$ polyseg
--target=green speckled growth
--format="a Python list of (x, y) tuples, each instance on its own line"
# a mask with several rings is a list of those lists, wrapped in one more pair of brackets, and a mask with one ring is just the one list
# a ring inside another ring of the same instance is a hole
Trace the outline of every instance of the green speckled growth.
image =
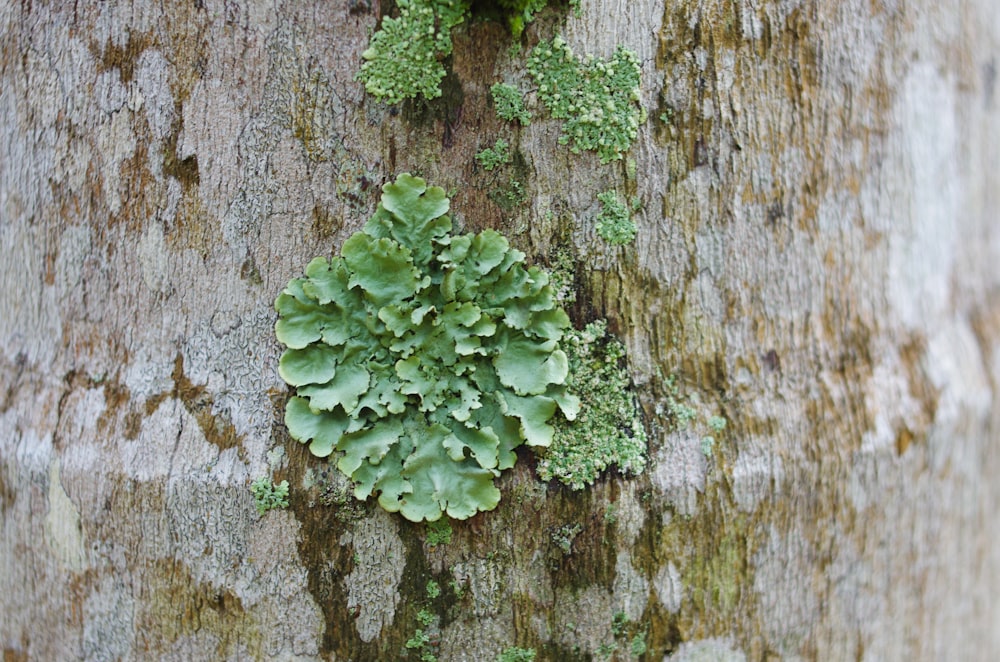
[(597, 218), (596, 231), (608, 243), (614, 245), (622, 245), (630, 243), (635, 239), (637, 228), (631, 219), (629, 210), (618, 198), (614, 189), (598, 194), (597, 198), (602, 204), (602, 209)]
[(566, 120), (560, 142), (569, 145), (574, 154), (584, 150), (596, 151), (603, 164), (621, 158), (637, 136), (639, 126), (643, 119), (643, 111), (639, 104), (639, 96), (641, 72), (636, 54), (620, 46), (608, 61), (588, 55), (582, 59), (576, 56), (563, 38), (557, 35), (552, 41), (542, 41), (531, 52), (527, 65), (538, 86), (538, 95), (553, 118)]
[(362, 55), (364, 62), (356, 78), (363, 82), (368, 93), (392, 104), (421, 95), (430, 100), (441, 95), (440, 84), (446, 73), (441, 60), (452, 53), (451, 29), (463, 21), (468, 11), (468, 3), (463, 0), (397, 0), (398, 16), (384, 18), (380, 28), (373, 36), (369, 47)]
[(647, 437), (631, 388), (627, 370), (621, 364), (625, 351), (622, 343), (607, 333), (605, 322), (590, 323), (583, 331), (568, 331), (561, 343), (569, 358), (570, 370), (567, 384), (581, 399), (581, 407), (576, 421), (557, 424), (552, 444), (542, 452), (538, 465), (538, 474), (544, 480), (557, 479), (576, 490), (594, 482), (600, 473), (615, 464), (623, 474), (638, 474), (644, 469), (646, 461)]

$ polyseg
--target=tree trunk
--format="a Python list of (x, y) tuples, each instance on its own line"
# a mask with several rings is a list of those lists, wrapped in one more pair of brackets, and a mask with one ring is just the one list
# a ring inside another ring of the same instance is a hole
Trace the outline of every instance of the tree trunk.
[[(390, 659), (491, 660), (511, 646), (535, 650), (539, 660), (982, 659), (999, 649), (1000, 525), (1000, 270), (1000, 107), (995, 96), (1000, 8), (994, 1), (582, 0), (579, 16), (559, 3), (540, 13), (517, 44), (501, 21), (469, 20), (457, 28), (441, 99), (380, 104), (354, 79), (380, 8), (368, 0), (135, 2), (2, 4), (0, 191), (0, 631), (5, 659)], [(623, 341), (650, 437), (648, 466), (636, 478), (610, 472), (582, 491), (538, 480), (530, 451), (497, 481), (503, 497), (496, 510), (452, 523), (452, 541), (431, 545), (428, 528), (345, 496), (334, 469), (289, 438), (282, 421), (289, 390), (278, 376), (273, 300), (314, 256), (331, 254), (372, 215), (382, 185), (405, 171), (451, 191), (456, 222), (467, 230), (499, 229), (536, 264), (574, 268), (576, 326), (602, 317)], [(489, 93), (497, 80), (535, 89), (524, 63), (531, 46), (558, 33), (579, 53), (608, 57), (619, 44), (639, 54), (646, 121), (626, 159), (606, 164), (557, 144), (560, 128), (534, 100), (535, 120), (524, 129), (497, 119)], [(612, 248), (595, 235), (596, 194), (614, 188), (637, 199), (635, 243)], [(257, 513), (248, 485), (263, 476), (290, 482), (290, 508)], [(503, 135), (511, 142), (515, 162), (499, 175), (477, 167), (473, 154)], [(501, 205), (493, 195), (515, 177), (524, 185), (526, 202)], [(686, 429), (677, 424), (678, 405), (696, 413)], [(727, 419), (721, 433), (706, 426), (712, 415)]]

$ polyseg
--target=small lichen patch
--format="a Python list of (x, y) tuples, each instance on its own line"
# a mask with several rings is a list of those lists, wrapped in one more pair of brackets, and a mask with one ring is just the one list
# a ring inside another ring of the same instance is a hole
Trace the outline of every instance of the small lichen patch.
[(509, 149), (509, 144), (503, 139), (499, 137), (492, 148), (485, 148), (476, 154), (475, 159), (485, 170), (491, 171), (500, 166), (511, 162), (511, 155)]
[(289, 485), (287, 479), (275, 484), (268, 477), (261, 477), (251, 484), (250, 488), (258, 514), (263, 515), (269, 510), (276, 509), (286, 509), (289, 505), (288, 498)]
[(568, 331), (562, 343), (569, 359), (570, 371), (567, 384), (581, 399), (581, 407), (576, 421), (559, 421), (551, 446), (541, 453), (537, 471), (542, 480), (558, 479), (573, 489), (580, 489), (594, 482), (600, 473), (615, 464), (623, 474), (639, 474), (646, 465), (647, 437), (631, 387), (627, 370), (622, 365), (625, 351), (622, 343), (606, 332), (606, 322), (600, 321), (589, 324), (583, 331)]
[(639, 104), (641, 72), (637, 55), (620, 45), (609, 60), (589, 56), (578, 58), (560, 35), (552, 40), (540, 42), (529, 55), (527, 66), (538, 87), (538, 95), (553, 118), (566, 120), (559, 143), (569, 145), (574, 154), (586, 149), (596, 151), (602, 163), (620, 159), (638, 135), (638, 127), (644, 119), (644, 112)]
[(511, 122), (517, 121), (523, 126), (529, 126), (532, 114), (524, 107), (524, 102), (521, 92), (514, 86), (503, 83), (496, 83), (491, 88), (491, 93), (498, 118)]
[(381, 27), (373, 36), (368, 49), (362, 53), (363, 63), (356, 78), (365, 84), (367, 92), (391, 104), (421, 95), (429, 100), (441, 96), (441, 83), (446, 73), (441, 61), (452, 53), (451, 29), (463, 21), (469, 6), (464, 0), (397, 0), (398, 16), (384, 18)]
[(608, 243), (614, 245), (623, 245), (632, 242), (635, 238), (637, 229), (631, 218), (628, 207), (619, 200), (614, 190), (609, 190), (597, 195), (597, 199), (603, 204), (602, 209), (597, 218), (596, 231)]

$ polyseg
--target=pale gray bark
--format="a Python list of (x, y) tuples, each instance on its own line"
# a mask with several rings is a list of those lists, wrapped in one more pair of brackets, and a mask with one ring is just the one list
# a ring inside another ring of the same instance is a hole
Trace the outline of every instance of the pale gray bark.
[[(478, 22), (457, 29), (452, 67), (462, 94), (395, 114), (366, 95), (353, 77), (377, 17), (363, 2), (213, 2), (135, 2), (0, 4), (0, 633), (5, 659), (396, 659), (415, 630), (417, 609), (429, 608), (441, 660), (487, 660), (515, 643), (549, 659), (628, 658), (631, 635), (646, 631), (647, 659), (988, 659), (1000, 646), (998, 514), (1000, 462), (1000, 103), (995, 96), (1000, 10), (993, 0), (882, 2), (582, 0), (582, 17), (548, 12), (527, 32), (526, 45), (559, 29), (577, 52), (607, 56), (622, 43), (643, 61), (643, 103), (651, 115), (632, 150), (637, 175), (557, 146), (558, 123), (538, 119), (522, 131), (500, 125), (489, 104), (489, 85), (504, 79), (532, 86), (503, 26)], [(577, 324), (602, 315), (623, 338), (652, 435), (648, 470), (636, 479), (609, 476), (582, 493), (538, 482), (526, 457), (502, 481), (499, 509), (456, 524), (450, 545), (427, 547), (424, 529), (369, 505), (322, 505), (320, 465), (284, 433), (272, 301), (314, 255), (329, 254), (369, 217), (381, 183), (406, 170), (456, 193), (452, 206), (467, 229), (499, 228), (536, 262), (568, 249), (578, 262)], [(502, 133), (511, 133), (527, 164), (528, 205), (508, 214), (490, 202), (472, 154)], [(594, 233), (595, 194), (615, 186), (641, 198), (638, 241), (622, 250), (605, 247)], [(720, 413), (730, 421), (709, 458), (701, 452), (701, 428), (673, 432), (665, 410), (671, 374), (703, 420)], [(248, 485), (268, 472), (292, 482), (292, 509), (256, 515)], [(556, 539), (575, 524), (580, 529), (566, 555)], [(612, 632), (614, 614), (626, 615), (628, 637)], [(431, 578), (442, 584), (443, 598), (426, 597)]]

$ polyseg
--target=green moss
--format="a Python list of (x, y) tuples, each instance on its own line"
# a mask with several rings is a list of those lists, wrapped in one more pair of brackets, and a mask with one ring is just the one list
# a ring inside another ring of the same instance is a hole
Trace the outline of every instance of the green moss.
[(277, 484), (273, 484), (270, 478), (262, 477), (253, 482), (250, 488), (254, 499), (254, 503), (258, 513), (262, 515), (272, 509), (284, 509), (290, 507), (287, 498), (289, 491), (289, 485), (286, 479)]
[(501, 119), (512, 122), (517, 121), (523, 126), (530, 125), (531, 113), (525, 109), (523, 98), (520, 91), (513, 86), (502, 83), (496, 83), (491, 88), (491, 93), (497, 114)]
[(601, 237), (611, 245), (623, 245), (632, 242), (636, 235), (637, 229), (631, 218), (629, 210), (618, 198), (614, 190), (609, 190), (599, 194), (597, 198), (602, 204), (602, 209), (597, 218), (596, 230)]
[(526, 25), (534, 20), (534, 14), (540, 11), (548, 4), (548, 0), (498, 0), (498, 2), (505, 10), (507, 14), (509, 27), (515, 39), (520, 37), (523, 32)]
[(594, 482), (599, 474), (611, 465), (616, 465), (623, 474), (636, 474), (642, 471), (646, 462), (647, 437), (623, 361), (625, 352), (623, 344), (607, 333), (605, 321), (590, 323), (584, 330), (567, 332), (562, 345), (569, 359), (570, 371), (566, 384), (581, 398), (580, 411), (575, 421), (558, 421), (552, 445), (541, 452), (537, 472), (543, 480), (557, 479), (576, 490)]
[(475, 157), (476, 161), (487, 171), (491, 171), (500, 166), (511, 162), (511, 155), (509, 149), (509, 144), (503, 139), (499, 137), (492, 148), (486, 148), (477, 153)]
[(440, 596), (441, 592), (440, 585), (434, 580), (429, 580), (426, 585), (426, 590), (427, 596), (431, 599), (435, 599)]
[(529, 55), (527, 66), (538, 86), (538, 95), (553, 118), (565, 120), (560, 144), (569, 144), (574, 154), (584, 150), (596, 151), (602, 163), (622, 158), (636, 137), (644, 114), (639, 102), (641, 72), (636, 54), (620, 46), (608, 61), (590, 56), (582, 59), (576, 56), (562, 37), (557, 35), (553, 40), (540, 42)]
[(429, 100), (441, 96), (440, 85), (446, 74), (441, 61), (452, 53), (451, 29), (463, 21), (468, 11), (468, 3), (464, 0), (397, 0), (398, 16), (384, 18), (380, 28), (373, 36), (368, 49), (362, 55), (364, 61), (356, 78), (365, 84), (367, 92), (391, 104), (421, 95)]

